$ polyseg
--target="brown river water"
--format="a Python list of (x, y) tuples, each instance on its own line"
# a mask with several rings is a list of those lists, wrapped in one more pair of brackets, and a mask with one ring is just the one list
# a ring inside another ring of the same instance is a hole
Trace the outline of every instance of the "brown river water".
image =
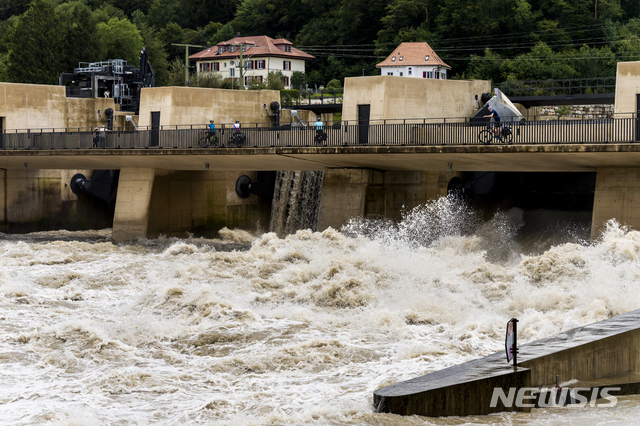
[(506, 321), (518, 316), (521, 343), (640, 308), (640, 234), (611, 223), (599, 243), (581, 242), (575, 238), (535, 253), (522, 247), (515, 237), (518, 228), (507, 215), (498, 215), (479, 226), (443, 199), (407, 214), (399, 224), (358, 220), (339, 230), (301, 231), (282, 239), (271, 233), (255, 236), (240, 230), (222, 230), (219, 240), (162, 238), (125, 243), (112, 243), (109, 230), (75, 232), (59, 231), (0, 236), (0, 425), (398, 425), (529, 424), (552, 425), (640, 424), (640, 397), (621, 397), (615, 407), (549, 408), (526, 413), (442, 419), (374, 413), (371, 400), (375, 389), (503, 350)]

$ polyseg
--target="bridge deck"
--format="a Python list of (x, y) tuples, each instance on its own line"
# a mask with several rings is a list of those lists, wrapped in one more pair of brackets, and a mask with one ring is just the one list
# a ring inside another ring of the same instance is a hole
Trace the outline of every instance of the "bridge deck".
[(488, 145), (480, 142), (479, 135), (487, 130), (484, 126), (454, 119), (435, 121), (411, 120), (401, 123), (365, 124), (361, 125), (345, 123), (325, 129), (321, 137), (311, 128), (246, 128), (242, 131), (244, 138), (239, 148), (230, 129), (218, 130), (218, 146), (210, 147), (205, 129), (175, 129), (108, 132), (104, 140), (96, 140), (93, 133), (76, 131), (13, 133), (0, 134), (0, 168), (45, 168), (90, 168), (113, 169), (125, 167), (151, 167), (179, 170), (201, 170), (208, 166), (212, 170), (318, 170), (328, 168), (359, 167), (386, 170), (594, 171), (599, 167), (637, 167), (640, 162), (640, 125), (635, 118), (615, 119), (510, 123), (512, 134), (507, 144), (505, 139), (490, 138)]
[(0, 150), (0, 168), (11, 169), (119, 169), (125, 167), (146, 167), (173, 170), (319, 170), (330, 168), (367, 168), (380, 170), (485, 171), (595, 171), (600, 167), (638, 167), (640, 163), (640, 144), (536, 145), (409, 146), (289, 147), (251, 148), (210, 148), (176, 149), (160, 148), (138, 149), (94, 149)]

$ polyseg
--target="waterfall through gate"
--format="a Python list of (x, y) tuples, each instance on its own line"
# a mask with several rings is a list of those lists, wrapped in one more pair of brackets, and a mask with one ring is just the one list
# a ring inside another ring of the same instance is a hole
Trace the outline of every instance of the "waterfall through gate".
[(317, 224), (320, 194), (323, 180), (323, 171), (279, 171), (277, 174), (271, 212), (270, 231), (282, 237), (294, 233), (298, 230), (305, 229), (317, 230)]

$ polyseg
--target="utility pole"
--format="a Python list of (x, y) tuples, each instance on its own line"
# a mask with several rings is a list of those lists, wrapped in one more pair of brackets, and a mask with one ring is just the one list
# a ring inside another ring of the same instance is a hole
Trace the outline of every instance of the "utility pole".
[(185, 85), (188, 83), (189, 79), (189, 73), (188, 69), (189, 65), (188, 63), (189, 51), (189, 47), (192, 47), (205, 48), (209, 46), (194, 45), (186, 44), (178, 44), (172, 43), (172, 47), (173, 46), (185, 47)]
[[(240, 80), (238, 88), (244, 88), (243, 71), (244, 65), (243, 61), (243, 57), (244, 45), (248, 45), (252, 46), (252, 44), (244, 43), (239, 43), (237, 44), (229, 44), (230, 46), (239, 47), (240, 49), (239, 61), (241, 62), (239, 63), (240, 69)], [(233, 78), (232, 80), (232, 88), (233, 86)]]

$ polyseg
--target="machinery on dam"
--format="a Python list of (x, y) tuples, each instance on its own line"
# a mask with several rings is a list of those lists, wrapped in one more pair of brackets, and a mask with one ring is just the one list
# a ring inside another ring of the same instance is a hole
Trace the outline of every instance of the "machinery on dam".
[(69, 185), (73, 193), (79, 196), (89, 194), (101, 200), (106, 201), (111, 210), (115, 209), (115, 205), (119, 178), (119, 170), (95, 170), (91, 179), (87, 179), (83, 174), (77, 173), (72, 177)]
[(81, 62), (73, 73), (61, 73), (59, 79), (59, 85), (66, 86), (66, 97), (85, 98), (112, 97), (119, 106), (121, 111), (131, 111), (138, 115), (140, 103), (140, 95), (142, 87), (155, 87), (155, 72), (149, 61), (149, 52), (143, 47), (139, 59), (139, 68), (128, 64), (126, 60), (120, 59), (89, 63)]

